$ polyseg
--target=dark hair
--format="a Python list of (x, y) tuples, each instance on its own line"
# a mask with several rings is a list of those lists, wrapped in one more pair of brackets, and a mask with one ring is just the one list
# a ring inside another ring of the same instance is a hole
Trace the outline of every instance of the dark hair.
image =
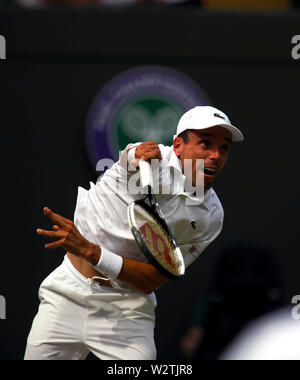
[(190, 130), (188, 129), (184, 131), (177, 136), (178, 137), (182, 138), (184, 142), (184, 144), (188, 144), (189, 142), (189, 134)]

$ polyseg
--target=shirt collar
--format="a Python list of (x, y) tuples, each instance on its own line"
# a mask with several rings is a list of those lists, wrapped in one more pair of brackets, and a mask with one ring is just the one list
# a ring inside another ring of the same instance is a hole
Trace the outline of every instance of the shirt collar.
[(173, 149), (172, 148), (171, 153), (169, 160), (167, 164), (168, 167), (172, 167), (176, 169), (177, 170), (182, 173), (182, 166), (180, 161), (176, 155)]

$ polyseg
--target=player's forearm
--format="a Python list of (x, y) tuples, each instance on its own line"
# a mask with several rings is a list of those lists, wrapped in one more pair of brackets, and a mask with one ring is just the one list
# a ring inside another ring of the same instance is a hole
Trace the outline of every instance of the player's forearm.
[(122, 269), (118, 278), (119, 281), (145, 294), (150, 294), (154, 291), (158, 290), (161, 286), (167, 282), (167, 279), (159, 273), (153, 265), (146, 263), (125, 258), (123, 260), (123, 265)]
[[(168, 280), (158, 272), (155, 267), (150, 264), (130, 259), (123, 258), (123, 263), (122, 268), (117, 280), (131, 287), (132, 288), (145, 294), (150, 294), (154, 291), (160, 288)], [(91, 243), (89, 250), (85, 254), (86, 259), (91, 265), (95, 266), (100, 261), (102, 250), (97, 246)]]
[[(60, 247), (72, 255), (82, 258), (88, 262), (93, 266), (97, 266), (95, 269), (102, 273), (101, 268), (98, 269), (98, 265), (102, 255), (103, 260), (106, 265), (106, 269), (112, 270), (117, 273), (114, 278), (143, 293), (148, 294), (162, 286), (167, 280), (152, 265), (129, 259), (125, 259), (121, 260), (119, 256), (111, 254), (115, 256), (112, 261), (109, 252), (102, 251), (100, 247), (92, 243), (82, 236), (72, 221), (62, 217), (58, 214), (52, 212), (49, 208), (45, 207), (44, 212), (45, 216), (49, 217), (55, 224), (52, 231), (47, 231), (39, 228), (37, 231), (38, 234), (52, 239), (56, 239), (56, 241), (49, 243), (44, 246), (48, 249), (52, 249)], [(104, 274), (108, 272), (103, 271)]]

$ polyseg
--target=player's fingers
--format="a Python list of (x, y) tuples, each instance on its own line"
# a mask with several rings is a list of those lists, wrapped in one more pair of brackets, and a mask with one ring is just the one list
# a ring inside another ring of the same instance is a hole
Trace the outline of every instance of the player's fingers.
[(142, 158), (143, 160), (148, 161), (152, 159), (157, 159), (161, 160), (162, 159), (160, 150), (153, 150), (155, 151), (147, 152), (145, 153)]
[(157, 146), (157, 143), (154, 141), (150, 141), (148, 142), (141, 143), (144, 145), (147, 146)]
[(136, 152), (136, 158), (145, 160), (157, 158), (157, 159), (161, 159), (161, 153), (158, 145), (153, 141), (149, 142), (147, 142), (143, 143), (137, 147)]
[[(65, 225), (69, 225), (68, 226), (73, 224), (73, 221), (62, 216), (62, 215), (55, 213), (52, 212), (53, 215), (56, 216), (61, 223), (61, 224), (65, 226)], [(56, 225), (56, 227), (60, 228), (59, 227), (59, 226)]]
[(161, 155), (161, 153), (160, 149), (157, 144), (156, 144), (148, 146), (145, 150), (144, 153), (145, 154), (150, 154)]
[(54, 223), (60, 227), (64, 226), (65, 224), (65, 218), (64, 218), (60, 215), (53, 212), (47, 207), (44, 207), (43, 211), (45, 216), (51, 219)]
[(45, 230), (38, 228), (40, 229), (36, 229), (38, 230), (36, 231), (38, 235), (50, 238), (59, 238), (62, 236), (58, 235), (58, 231), (49, 231)]
[(152, 153), (160, 154), (161, 153), (159, 147), (157, 146), (152, 146), (148, 148), (147, 151), (147, 152)]
[(145, 146), (145, 149), (148, 151), (160, 151), (159, 147), (158, 146), (155, 142), (153, 142), (149, 143), (149, 144)]
[(47, 249), (53, 249), (61, 247), (65, 240), (63, 239), (62, 239), (58, 240), (58, 241), (46, 244), (45, 245), (44, 247)]
[(54, 231), (59, 231), (60, 228), (58, 227), (60, 226), (54, 225), (53, 228)]

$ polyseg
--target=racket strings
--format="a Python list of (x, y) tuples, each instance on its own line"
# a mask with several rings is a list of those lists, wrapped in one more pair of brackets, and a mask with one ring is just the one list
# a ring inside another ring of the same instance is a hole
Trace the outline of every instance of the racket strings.
[(152, 253), (156, 260), (162, 265), (170, 272), (176, 275), (178, 271), (177, 266), (177, 256), (173, 242), (173, 241), (164, 227), (160, 222), (158, 218), (156, 218), (152, 215), (149, 212), (139, 205), (135, 205), (135, 210), (134, 210), (136, 222), (136, 226), (142, 235), (146, 244), (148, 248)]

